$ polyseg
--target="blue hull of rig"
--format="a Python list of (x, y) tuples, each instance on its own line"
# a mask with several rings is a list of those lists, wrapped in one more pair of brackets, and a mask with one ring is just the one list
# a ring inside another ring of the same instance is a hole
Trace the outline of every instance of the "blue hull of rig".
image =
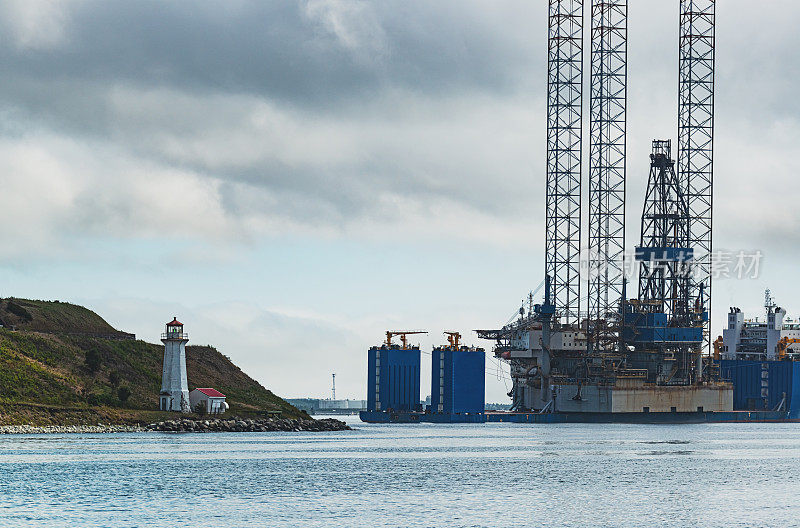
[(791, 417), (789, 412), (757, 411), (731, 411), (727, 412), (703, 412), (619, 413), (489, 413), (486, 417), (487, 422), (546, 424), (575, 423), (612, 423), (635, 424), (682, 424), (707, 423), (781, 422), (800, 421), (797, 416)]
[(424, 412), (419, 402), (420, 355), (419, 348), (405, 349), (374, 347), (369, 351), (369, 385), (368, 410), (360, 412), (360, 420), (369, 423), (519, 423), (542, 424), (577, 423), (616, 423), (649, 424), (778, 422), (800, 422), (800, 361), (768, 361), (722, 360), (719, 365), (721, 378), (734, 384), (733, 411), (711, 412), (564, 413), (504, 412), (481, 412), (484, 398), (484, 352), (435, 350), (432, 363), (432, 406)]
[(643, 413), (542, 413), (491, 412), (482, 414), (462, 415), (441, 415), (418, 412), (391, 412), (361, 411), (360, 417), (363, 422), (372, 423), (410, 424), (417, 423), (504, 423), (537, 424), (593, 423), (652, 424), (739, 423), (792, 422), (800, 422), (798, 413), (787, 411), (758, 411)]
[(723, 379), (730, 382), (734, 385), (733, 406), (736, 411), (767, 411), (776, 410), (785, 411), (789, 419), (795, 420), (800, 418), (800, 361), (782, 361), (776, 360), (766, 361), (722, 360), (720, 364), (720, 374)]

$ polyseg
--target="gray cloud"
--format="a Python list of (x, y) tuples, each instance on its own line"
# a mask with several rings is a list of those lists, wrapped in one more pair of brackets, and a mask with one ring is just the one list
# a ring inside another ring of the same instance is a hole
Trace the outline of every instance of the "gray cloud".
[[(353, 231), (367, 224), (413, 226), (448, 235), (455, 229), (490, 239), (504, 225), (517, 239), (541, 221), (544, 159), (545, 5), (517, 0), (498, 2), (377, 2), (322, 0), (299, 2), (82, 1), (63, 3), (40, 0), (7, 2), (0, 9), (0, 110), (3, 120), (0, 135), (10, 153), (37, 150), (38, 167), (5, 159), (5, 179), (21, 178), (19, 199), (36, 193), (27, 184), (63, 186), (64, 193), (32, 222), (38, 231), (28, 246), (51, 241), (68, 225), (76, 233), (110, 232), (115, 236), (152, 236), (169, 223), (179, 222), (186, 233), (200, 237), (233, 234), (244, 240), (278, 229)], [(776, 178), (789, 178), (794, 166), (766, 140), (776, 127), (796, 139), (797, 108), (794, 73), (786, 69), (797, 40), (793, 29), (800, 10), (785, 0), (756, 9), (739, 0), (720, 5), (718, 40), (718, 169), (722, 179), (747, 186), (745, 164), (730, 162), (745, 147), (754, 159), (768, 159)], [(650, 139), (675, 135), (677, 6), (651, 1), (631, 5), (630, 41), (629, 236), (635, 240)], [(182, 210), (156, 198), (152, 183), (190, 187)], [(718, 186), (721, 210), (739, 203), (732, 186)], [(441, 211), (450, 208), (463, 216), (462, 226), (454, 227)], [(718, 223), (722, 240), (734, 238), (726, 223)], [(771, 26), (770, 35), (753, 28)]]
[[(515, 200), (521, 189), (534, 190), (528, 170), (541, 164), (528, 148), (530, 126), (540, 119), (531, 111), (542, 92), (528, 89), (532, 31), (512, 23), (526, 3), (513, 1), (488, 7), (479, 3), (379, 3), (312, 0), (305, 2), (96, 2), (86, 0), (69, 4), (33, 2), (1, 11), (0, 70), (6, 80), (0, 87), (0, 107), (6, 116), (7, 139), (37, 142), (62, 136), (80, 146), (91, 144), (98, 157), (120, 157), (131, 170), (138, 164), (157, 174), (184, 174), (184, 181), (208, 192), (193, 205), (199, 216), (218, 216), (219, 223), (247, 237), (253, 225), (295, 224), (299, 226), (344, 228), (354, 222), (405, 222), (410, 211), (433, 219), (437, 208), (455, 205), (466, 213), (491, 214), (525, 211), (526, 203)], [(115, 163), (95, 174), (91, 193), (73, 197), (75, 226), (96, 226), (118, 233), (150, 233), (149, 223), (165, 222), (172, 216), (138, 200), (146, 198), (131, 174)], [(84, 179), (92, 175), (71, 175), (67, 160), (61, 160), (61, 182)], [(143, 205), (152, 212), (145, 223), (133, 221)], [(475, 147), (495, 142), (483, 152)]]
[[(92, 1), (73, 2), (60, 17), (63, 35), (56, 46), (41, 50), (18, 46), (18, 31), (6, 31), (0, 58), (6, 69), (18, 71), (34, 81), (72, 80), (119, 83), (151, 87), (168, 87), (195, 92), (223, 92), (264, 96), (298, 105), (313, 105), (330, 111), (332, 102), (356, 104), (386, 88), (404, 88), (416, 92), (449, 94), (473, 90), (514, 90), (530, 65), (529, 44), (542, 41), (520, 25), (497, 30), (523, 13), (531, 15), (540, 9), (526, 8), (523, 2), (502, 2), (490, 6), (474, 2), (380, 2), (313, 0), (302, 2)], [(2, 26), (12, 30), (20, 21), (6, 18)]]

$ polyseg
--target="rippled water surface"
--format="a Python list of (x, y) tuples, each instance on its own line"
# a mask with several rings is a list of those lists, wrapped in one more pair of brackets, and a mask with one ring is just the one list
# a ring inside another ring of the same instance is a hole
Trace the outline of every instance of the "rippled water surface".
[(626, 425), (519, 425), (515, 424), (379, 426), (355, 423), (357, 431), (330, 433), (42, 435), (0, 436), (0, 526), (190, 526), (194, 527), (241, 526), (471, 527), (566, 526), (717, 527), (800, 526), (800, 424)]

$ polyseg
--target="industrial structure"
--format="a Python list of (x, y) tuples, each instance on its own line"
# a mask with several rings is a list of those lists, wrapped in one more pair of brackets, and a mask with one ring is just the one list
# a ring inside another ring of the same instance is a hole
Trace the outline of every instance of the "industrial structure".
[[(627, 167), (627, 0), (591, 0), (591, 16), (584, 17), (584, 0), (548, 0), (547, 133), (545, 219), (544, 300), (535, 305), (532, 293), (517, 319), (497, 329), (476, 330), (480, 338), (494, 341), (494, 356), (510, 364), (512, 412), (484, 414), (487, 421), (553, 422), (574, 421), (622, 421), (643, 422), (776, 420), (796, 417), (789, 388), (779, 398), (774, 390), (740, 413), (744, 396), (733, 388), (755, 376), (786, 376), (784, 366), (752, 367), (739, 377), (711, 354), (710, 321), (713, 177), (715, 30), (715, 0), (676, 0), (679, 35), (677, 149), (670, 139), (653, 139), (637, 247), (633, 259), (639, 276), (629, 284), (625, 276), (625, 218)], [(800, 337), (780, 334), (782, 312), (774, 306), (762, 331), (744, 322), (738, 310), (730, 313), (722, 353), (762, 361), (782, 352), (787, 357), (800, 350)], [(590, 20), (588, 182), (588, 232), (586, 305), (581, 302), (584, 46), (584, 18)], [(447, 387), (447, 355), (437, 354), (433, 364), (432, 411), (444, 410), (443, 386)], [(370, 390), (378, 395), (380, 383), (372, 384), (380, 372), (370, 350)], [(766, 349), (765, 357), (753, 357), (753, 338)], [(384, 409), (375, 396), (368, 406), (370, 412)], [(401, 412), (396, 421), (407, 421)]]
[(800, 321), (785, 318), (787, 312), (773, 301), (770, 290), (765, 291), (764, 318), (746, 319), (742, 310), (736, 307), (731, 307), (728, 314), (728, 323), (721, 338), (716, 341), (715, 358), (720, 360), (720, 371), (723, 378), (731, 381), (734, 386), (734, 409), (746, 411), (787, 411), (790, 417), (797, 417), (800, 413)]
[[(386, 341), (380, 346), (371, 347), (368, 352), (368, 376), (367, 409), (371, 411), (400, 411), (407, 412), (420, 410), (420, 349), (418, 345), (408, 345), (407, 335), (427, 333), (420, 331), (394, 332), (386, 331)], [(393, 336), (400, 336), (402, 344), (392, 343)]]
[[(476, 417), (480, 422), (484, 412), (485, 400), (485, 351), (481, 348), (460, 345), (461, 334), (457, 332), (445, 332), (449, 344), (433, 348), (431, 364), (431, 398), (430, 413), (451, 417), (448, 421), (455, 421), (454, 417), (461, 415)], [(466, 418), (458, 421), (468, 421)]]
[[(688, 245), (694, 252), (692, 263), (693, 281), (689, 284), (691, 297), (710, 299), (712, 282), (711, 258), (712, 254), (713, 166), (715, 54), (715, 0), (680, 0), (679, 47), (678, 147), (678, 175), (687, 205)], [(711, 302), (707, 302), (705, 308), (708, 313), (703, 325), (703, 329), (706, 348), (710, 353), (710, 312)]]
[[(627, 70), (627, 4), (619, 2), (596, 2), (592, 4), (590, 102), (589, 191), (588, 319), (595, 326), (614, 316), (623, 293), (625, 238)], [(604, 331), (599, 326), (596, 331)]]
[[(361, 420), (368, 422), (400, 422), (481, 423), (485, 421), (484, 409), (485, 401), (485, 351), (481, 348), (461, 345), (461, 334), (457, 332), (446, 332), (448, 344), (433, 348), (431, 355), (431, 404), (424, 407), (420, 400), (420, 348), (407, 343), (407, 335), (425, 332), (410, 332), (386, 332), (387, 339), (381, 346), (370, 348), (368, 354), (368, 393), (367, 408), (360, 413)], [(393, 344), (391, 338), (396, 335), (401, 336), (401, 344)]]
[(766, 290), (764, 307), (765, 311), (765, 318), (760, 322), (757, 316), (755, 319), (746, 319), (744, 313), (737, 307), (731, 307), (728, 314), (727, 328), (723, 329), (721, 348), (716, 353), (724, 360), (738, 360), (761, 361), (782, 360), (800, 358), (800, 321), (788, 319), (784, 320), (787, 312), (773, 301), (770, 290)]
[(583, 0), (554, 1), (550, 0), (549, 23), (547, 113), (547, 140), (546, 249), (545, 273), (552, 278), (555, 307), (567, 323), (577, 323), (580, 311), (581, 192), (583, 108)]
[(581, 157), (580, 152), (583, 29), (582, 0), (553, 0), (549, 1), (547, 217), (545, 252), (545, 294), (543, 304), (533, 305), (515, 321), (498, 330), (478, 330), (480, 337), (495, 341), (495, 355), (510, 363), (513, 409), (523, 413), (685, 413), (732, 411), (732, 387), (703, 371), (703, 351), (707, 342), (709, 275), (705, 262), (710, 252), (711, 199), (713, 128), (714, 0), (680, 1), (678, 164), (676, 172), (671, 140), (653, 140), (648, 182), (641, 218), (640, 242), (634, 254), (640, 271), (634, 298), (630, 298), (623, 268), (625, 251), (627, 50), (627, 0), (591, 2), (589, 163), (587, 312), (581, 312), (577, 292), (581, 283), (575, 248), (580, 248)]
[(306, 412), (311, 415), (340, 414), (357, 414), (367, 408), (367, 401), (359, 399), (331, 399), (309, 398), (287, 398), (286, 401), (297, 408)]

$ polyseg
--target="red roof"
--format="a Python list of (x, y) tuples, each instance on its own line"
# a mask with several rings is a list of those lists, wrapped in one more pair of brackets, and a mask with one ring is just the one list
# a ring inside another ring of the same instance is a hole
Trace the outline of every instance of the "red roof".
[(171, 322), (167, 323), (166, 327), (167, 326), (184, 326), (183, 323), (179, 322), (175, 316)]
[(197, 390), (210, 397), (220, 397), (224, 398), (226, 396), (225, 395), (215, 389), (211, 388), (198, 388), (194, 390)]

